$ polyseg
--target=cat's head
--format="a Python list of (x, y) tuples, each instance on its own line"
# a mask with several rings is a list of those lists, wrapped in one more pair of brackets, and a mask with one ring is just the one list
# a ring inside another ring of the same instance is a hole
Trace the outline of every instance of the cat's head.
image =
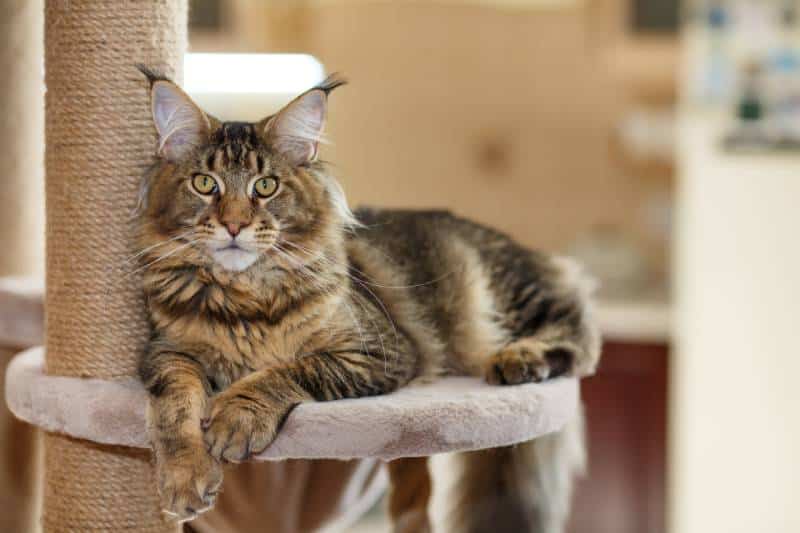
[(300, 250), (314, 251), (353, 220), (339, 184), (325, 172), (324, 165), (316, 159), (325, 121), (328, 93), (345, 82), (334, 76), (297, 97), (276, 114), (254, 123), (220, 121), (203, 111), (172, 81), (144, 70), (150, 79), (152, 116), (158, 135), (159, 167), (148, 178), (142, 193), (142, 245), (160, 252), (147, 255), (159, 257), (171, 252), (171, 262), (182, 261), (199, 266), (217, 266), (229, 271), (244, 271), (260, 261), (277, 260), (290, 254), (296, 257)]

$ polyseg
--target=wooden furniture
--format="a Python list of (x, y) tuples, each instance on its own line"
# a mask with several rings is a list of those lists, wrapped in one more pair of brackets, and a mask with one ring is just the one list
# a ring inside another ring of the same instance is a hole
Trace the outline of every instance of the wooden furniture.
[(668, 346), (663, 342), (636, 342), (611, 338), (605, 343), (603, 357), (597, 375), (582, 382), (582, 391), (588, 421), (589, 475), (578, 484), (568, 533), (661, 533), (665, 531), (665, 498), (667, 411)]

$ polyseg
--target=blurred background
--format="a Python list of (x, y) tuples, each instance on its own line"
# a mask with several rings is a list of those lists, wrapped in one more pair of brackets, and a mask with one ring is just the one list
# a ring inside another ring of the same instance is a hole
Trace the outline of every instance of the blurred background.
[[(224, 119), (260, 119), (332, 71), (343, 72), (352, 83), (333, 95), (323, 156), (330, 160), (353, 205), (443, 207), (508, 232), (526, 245), (577, 257), (600, 281), (597, 312), (606, 340), (600, 373), (583, 382), (590, 448), (590, 473), (578, 486), (570, 533), (800, 532), (800, 414), (800, 278), (800, 1), (790, 0), (427, 0), (194, 0), (190, 2), (190, 52), (186, 62), (185, 87), (206, 109)], [(0, 189), (0, 245), (14, 253), (0, 254), (0, 274), (42, 275), (41, 151), (16, 163), (10, 186)], [(42, 44), (15, 35), (18, 25), (33, 17), (29, 3), (3, 18), (5, 34), (20, 46), (19, 59), (3, 71), (34, 76)], [(41, 135), (41, 111), (12, 105), (5, 125), (18, 137)], [(360, 532), (386, 531), (380, 508), (368, 515)], [(9, 95), (15, 82), (9, 75), (1, 82)]]

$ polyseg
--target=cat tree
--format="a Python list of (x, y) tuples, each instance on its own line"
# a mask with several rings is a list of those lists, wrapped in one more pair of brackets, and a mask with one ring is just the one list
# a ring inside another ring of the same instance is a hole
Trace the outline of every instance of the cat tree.
[[(44, 531), (177, 531), (160, 512), (145, 432), (146, 393), (134, 377), (137, 358), (148, 340), (148, 331), (139, 279), (122, 266), (133, 251), (130, 218), (136, 202), (140, 177), (152, 160), (156, 140), (150, 119), (145, 81), (132, 65), (144, 62), (179, 80), (186, 40), (186, 2), (71, 2), (48, 0), (45, 13), (46, 61), (46, 157), (47, 247), (45, 348), (34, 348), (16, 357), (6, 373), (6, 400), (16, 416), (45, 429)], [(455, 378), (382, 397), (302, 405), (293, 412), (276, 440), (258, 459), (375, 457), (387, 460), (509, 445), (561, 429), (577, 412), (578, 381), (564, 378), (540, 385), (492, 388), (475, 379)], [(24, 291), (18, 283), (0, 284), (0, 331), (16, 344), (31, 345), (41, 327), (41, 295), (35, 287)]]

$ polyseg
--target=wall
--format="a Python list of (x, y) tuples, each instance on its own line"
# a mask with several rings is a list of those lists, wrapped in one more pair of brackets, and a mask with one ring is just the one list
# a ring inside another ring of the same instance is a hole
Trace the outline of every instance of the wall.
[(675, 268), (677, 281), (676, 348), (673, 369), (671, 529), (672, 533), (745, 532), (795, 533), (800, 530), (800, 507), (796, 504), (800, 488), (800, 385), (800, 276), (800, 221), (797, 204), (800, 194), (800, 177), (797, 156), (734, 156), (718, 153), (716, 143), (720, 131), (718, 118), (691, 112), (683, 116), (681, 132), (681, 177), (678, 198), (679, 211)]
[(0, 55), (0, 69), (4, 74), (0, 79), (0, 97), (2, 101), (2, 119), (0, 123), (0, 143), (4, 156), (3, 180), (0, 190), (0, 275), (44, 275), (44, 107), (42, 14), (43, 1), (3, 1), (0, 21), (3, 39), (3, 51)]
[(431, 6), (423, 10), (391, 5), (326, 8), (315, 12), (311, 49), (329, 69), (341, 69), (352, 78), (353, 84), (334, 98), (329, 131), (335, 142), (329, 156), (337, 165), (354, 202), (403, 207), (448, 207), (512, 233), (531, 245), (557, 249), (596, 223), (629, 225), (636, 203), (637, 184), (616, 170), (607, 152), (620, 101), (600, 67), (588, 59), (581, 18), (568, 10), (516, 13), (480, 8)]

